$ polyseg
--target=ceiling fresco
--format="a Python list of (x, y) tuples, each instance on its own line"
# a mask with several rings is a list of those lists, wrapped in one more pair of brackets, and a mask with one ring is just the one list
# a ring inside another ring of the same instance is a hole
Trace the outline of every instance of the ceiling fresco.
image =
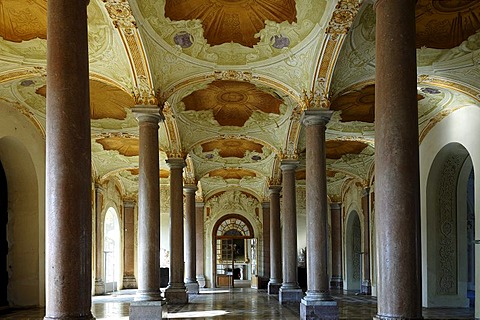
[[(363, 185), (372, 179), (375, 148), (374, 112), (375, 94), (375, 14), (372, 0), (261, 0), (91, 0), (88, 6), (92, 143), (92, 164), (96, 184), (114, 179), (123, 186), (126, 198), (134, 199), (138, 190), (138, 123), (131, 109), (138, 105), (160, 106), (166, 118), (159, 125), (159, 145), (161, 190), (168, 193), (169, 166), (164, 161), (170, 157), (186, 157), (185, 179), (198, 185), (197, 198), (203, 199), (241, 192), (259, 199), (268, 199), (269, 183), (281, 183), (281, 159), (297, 159), (300, 163), (295, 177), (305, 192), (305, 131), (299, 119), (311, 96), (319, 94), (331, 103), (324, 104), (334, 111), (326, 129), (326, 149), (328, 189), (331, 199), (340, 197), (347, 184)], [(460, 108), (478, 104), (478, 93), (471, 88), (480, 87), (480, 32), (480, 4), (476, 1), (450, 0), (446, 1), (418, 0), (416, 10), (417, 27), (418, 96), (420, 142), (437, 123)], [(46, 98), (46, 0), (21, 1), (5, 0), (0, 3), (0, 100), (11, 105), (44, 127)], [(162, 208), (168, 208), (168, 195), (161, 194)]]
[(182, 100), (185, 105), (185, 110), (202, 111), (211, 111), (215, 120), (222, 126), (233, 126), (242, 127), (251, 116), (255, 112), (271, 113), (280, 114), (280, 107), (282, 100), (258, 89), (252, 83), (233, 81), (214, 81), (207, 86), (207, 88), (200, 90), (194, 92)]
[[(263, 1), (247, 0), (196, 0), (186, 1), (166, 0), (165, 7), (165, 16), (173, 21), (190, 20), (200, 19), (204, 32), (204, 36), (210, 46), (233, 42), (247, 47), (251, 47), (258, 43), (259, 39), (257, 35), (265, 26), (265, 21), (272, 21), (278, 23), (286, 22), (291, 23), (296, 22), (296, 12), (295, 1), (291, 0), (267, 0)], [(175, 39), (176, 43), (184, 48), (194, 44), (186, 38), (182, 41), (178, 34)]]

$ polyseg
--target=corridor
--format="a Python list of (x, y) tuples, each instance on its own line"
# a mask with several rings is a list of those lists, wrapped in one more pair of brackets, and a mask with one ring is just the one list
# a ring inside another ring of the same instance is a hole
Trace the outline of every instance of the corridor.
[[(247, 288), (236, 288), (231, 290), (225, 289), (202, 289), (200, 294), (190, 299), (190, 303), (186, 305), (168, 306), (168, 319), (299, 319), (299, 303), (281, 306), (278, 302), (277, 296), (268, 296), (264, 290), (258, 290)], [(121, 290), (112, 295), (96, 296), (92, 297), (92, 312), (96, 319), (128, 319), (129, 302), (134, 298), (135, 290)], [(340, 315), (339, 319), (372, 319), (376, 311), (376, 298), (368, 296), (358, 296), (354, 294), (343, 294), (332, 292), (339, 305)], [(468, 309), (424, 309), (423, 313), (424, 319), (473, 319), (473, 308)], [(13, 312), (0, 312), (0, 319), (43, 319), (44, 309), (37, 308), (20, 310)]]

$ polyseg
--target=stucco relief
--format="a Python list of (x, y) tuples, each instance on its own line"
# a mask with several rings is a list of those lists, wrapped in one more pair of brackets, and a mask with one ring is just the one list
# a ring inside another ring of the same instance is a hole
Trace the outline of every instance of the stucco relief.
[(436, 205), (438, 212), (436, 218), (437, 241), (436, 242), (436, 265), (437, 269), (436, 286), (436, 291), (438, 295), (457, 295), (457, 289), (457, 214), (456, 210), (457, 204), (457, 187), (455, 182), (457, 179), (465, 158), (463, 155), (458, 155), (452, 154), (446, 160), (441, 170), (437, 194)]
[(262, 205), (257, 199), (238, 190), (233, 190), (231, 191), (227, 191), (217, 196), (215, 196), (206, 201), (205, 206), (207, 214), (205, 218), (208, 221), (215, 221), (222, 216), (229, 213), (233, 213), (242, 214), (246, 216), (249, 216), (251, 221), (255, 221), (260, 231), (261, 225), (260, 214), (262, 209)]

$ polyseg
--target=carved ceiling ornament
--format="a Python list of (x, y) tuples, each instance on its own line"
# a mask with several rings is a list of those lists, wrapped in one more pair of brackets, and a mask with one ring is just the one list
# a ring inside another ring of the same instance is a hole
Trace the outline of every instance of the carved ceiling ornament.
[(247, 82), (233, 81), (214, 81), (206, 86), (207, 88), (195, 91), (181, 100), (185, 105), (185, 110), (200, 111), (204, 111), (211, 110), (216, 121), (222, 126), (230, 126), (243, 127), (255, 111), (258, 112), (280, 114), (280, 106), (283, 102), (281, 99), (259, 89), (253, 84)]
[(187, 0), (183, 1), (171, 0), (166, 0), (165, 7), (165, 16), (175, 21), (200, 19), (204, 30), (204, 36), (210, 45), (219, 45), (225, 43), (237, 43), (247, 47), (253, 47), (259, 40), (257, 33), (265, 28), (265, 21), (267, 20), (279, 23), (286, 21), (290, 23), (296, 22), (296, 8), (294, 0), (265, 0), (261, 1), (251, 0)]
[(439, 49), (448, 49), (456, 47), (480, 29), (480, 2), (468, 0), (453, 0), (449, 1), (439, 0), (418, 0), (416, 4), (416, 44), (417, 48), (425, 47)]
[(205, 204), (207, 215), (206, 219), (209, 220), (215, 221), (217, 217), (221, 216), (227, 213), (245, 214), (255, 219), (260, 224), (260, 220), (259, 213), (262, 207), (260, 201), (256, 197), (239, 190), (230, 190), (222, 192), (209, 198)]
[(44, 39), (45, 41), (47, 34), (47, 0), (29, 0), (27, 6), (23, 1), (15, 0), (2, 0), (0, 4), (0, 36), (5, 40), (15, 42), (19, 42), (31, 40), (37, 38)]
[(326, 30), (326, 33), (337, 35), (341, 35), (347, 33), (355, 17), (358, 12), (362, 0), (339, 0), (332, 15), (332, 17)]
[(158, 102), (152, 82), (151, 75), (146, 58), (146, 54), (144, 50), (140, 36), (138, 32), (137, 25), (129, 4), (127, 0), (103, 0), (112, 22), (117, 29), (120, 35), (129, 59), (131, 62), (134, 81), (133, 86), (133, 95), (135, 99), (135, 104), (142, 105), (156, 105)]

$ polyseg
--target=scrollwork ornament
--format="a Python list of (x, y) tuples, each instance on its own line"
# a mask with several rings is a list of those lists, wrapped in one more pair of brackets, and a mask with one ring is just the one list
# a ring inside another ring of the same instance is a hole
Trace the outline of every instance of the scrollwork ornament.
[(355, 17), (358, 12), (362, 0), (340, 0), (336, 6), (334, 13), (333, 11), (332, 17), (326, 30), (326, 33), (331, 34), (335, 36), (345, 34), (347, 33)]
[(103, 0), (103, 1), (113, 23), (117, 28), (136, 28), (136, 22), (131, 10), (130, 6), (126, 0)]

